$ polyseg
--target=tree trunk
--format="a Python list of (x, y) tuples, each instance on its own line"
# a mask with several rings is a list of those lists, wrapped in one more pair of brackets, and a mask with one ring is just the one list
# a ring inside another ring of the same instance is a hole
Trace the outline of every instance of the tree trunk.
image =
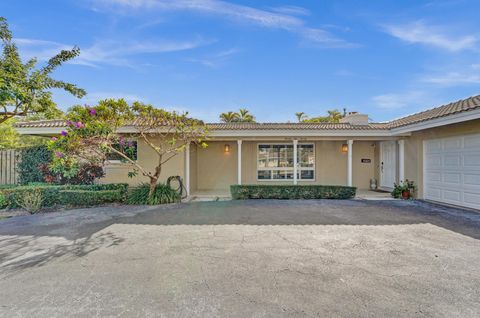
[(155, 191), (158, 179), (159, 178), (151, 177), (150, 178), (150, 186), (148, 198), (148, 202), (152, 202), (153, 195)]

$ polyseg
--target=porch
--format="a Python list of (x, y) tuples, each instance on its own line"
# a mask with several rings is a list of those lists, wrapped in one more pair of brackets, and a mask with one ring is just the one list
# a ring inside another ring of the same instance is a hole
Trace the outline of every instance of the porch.
[(284, 138), (252, 139), (216, 139), (209, 141), (207, 149), (191, 145), (185, 153), (185, 185), (190, 197), (200, 199), (228, 199), (230, 195), (229, 187), (233, 184), (311, 184), (355, 186), (358, 190), (357, 198), (388, 198), (390, 194), (370, 191), (370, 179), (377, 180), (377, 188), (390, 192), (394, 183), (404, 179), (405, 170), (404, 163), (405, 144), (403, 139), (370, 137), (370, 138), (344, 139), (340, 138), (316, 139), (305, 138), (301, 139)]

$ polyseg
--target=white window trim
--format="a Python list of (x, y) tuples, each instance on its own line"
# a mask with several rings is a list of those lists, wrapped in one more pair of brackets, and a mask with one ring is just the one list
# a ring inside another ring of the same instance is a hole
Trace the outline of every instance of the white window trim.
[[(293, 148), (293, 143), (277, 142), (258, 142), (256, 145), (256, 182), (293, 182), (294, 179), (259, 179), (258, 174), (259, 170), (268, 170), (272, 171), (287, 170), (292, 169), (293, 174), (293, 167), (276, 167), (265, 169), (259, 169), (258, 165), (259, 155), (259, 145), (291, 145)], [(316, 182), (316, 142), (298, 142), (297, 147), (304, 145), (313, 145), (314, 160), (313, 167), (302, 167), (298, 166), (297, 171), (299, 174), (298, 182)], [(301, 179), (301, 170), (313, 170), (314, 174), (314, 179)]]

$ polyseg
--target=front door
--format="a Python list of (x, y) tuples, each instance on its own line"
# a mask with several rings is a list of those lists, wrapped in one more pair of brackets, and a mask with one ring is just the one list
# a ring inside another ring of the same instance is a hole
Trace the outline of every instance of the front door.
[(380, 187), (386, 189), (392, 189), (396, 180), (396, 141), (388, 141), (386, 142), (381, 142), (380, 145)]

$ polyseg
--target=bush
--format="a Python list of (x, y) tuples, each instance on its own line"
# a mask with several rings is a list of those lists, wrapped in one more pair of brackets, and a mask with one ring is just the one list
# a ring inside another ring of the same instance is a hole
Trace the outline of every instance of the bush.
[(82, 206), (86, 206), (106, 203), (119, 202), (124, 202), (126, 198), (128, 186), (127, 184), (110, 184), (88, 185), (51, 185), (38, 183), (33, 185), (11, 187), (4, 189), (0, 189), (0, 193), (5, 199), (7, 208), (18, 208), (23, 206), (19, 204), (26, 194), (33, 191), (39, 191), (42, 195), (42, 202), (41, 207), (52, 207), (56, 205)]
[(119, 202), (123, 202), (125, 198), (124, 194), (117, 190), (97, 190), (93, 191), (89, 190), (59, 190), (59, 204), (67, 206), (91, 206), (109, 203)]
[(58, 203), (58, 196), (59, 186), (53, 186), (50, 185), (46, 186), (19, 186), (1, 190), (0, 191), (5, 197), (7, 200), (9, 208), (18, 208), (22, 207), (19, 203), (26, 194), (33, 191), (37, 191), (42, 193), (42, 207), (52, 207)]
[(153, 197), (150, 199), (147, 197), (149, 196), (150, 184), (144, 183), (134, 188), (128, 195), (127, 203), (132, 204), (145, 204), (154, 205), (172, 203), (180, 202), (181, 198), (179, 193), (178, 193), (169, 186), (164, 184), (157, 184)]
[(62, 189), (69, 190), (86, 190), (93, 191), (112, 190), (116, 190), (121, 192), (126, 195), (128, 188), (128, 184), (124, 183), (113, 183), (111, 184), (104, 184), (82, 185), (64, 185), (63, 184)]
[(22, 194), (17, 196), (16, 199), (16, 204), (24, 209), (31, 214), (37, 213), (41, 209), (43, 202), (43, 193), (41, 189), (37, 188), (30, 191), (22, 192)]
[(8, 203), (7, 199), (3, 193), (0, 193), (0, 209), (4, 209), (4, 208), (8, 207)]
[(104, 177), (105, 173), (104, 169), (100, 166), (88, 163), (82, 163), (76, 170), (74, 175), (70, 177), (66, 177), (60, 172), (51, 171), (50, 162), (49, 163), (41, 164), (38, 169), (42, 172), (44, 181), (51, 184), (68, 184), (85, 185), (89, 185), (93, 184), (96, 179)]
[(356, 191), (356, 187), (320, 185), (231, 185), (230, 190), (231, 190), (232, 198), (236, 200), (255, 199), (334, 199), (349, 199), (355, 197)]
[(43, 146), (37, 146), (24, 149), (21, 152), (21, 159), (17, 166), (20, 184), (27, 184), (31, 182), (44, 182), (44, 177), (42, 172), (39, 168), (40, 165), (45, 164), (49, 164), (52, 158), (52, 154), (50, 150), (46, 146), (42, 145)]

